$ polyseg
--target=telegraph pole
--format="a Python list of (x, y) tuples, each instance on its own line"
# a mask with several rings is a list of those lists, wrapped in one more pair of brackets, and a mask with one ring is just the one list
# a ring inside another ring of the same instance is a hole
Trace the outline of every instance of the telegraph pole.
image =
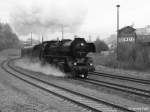
[(117, 61), (118, 59), (118, 42), (119, 38), (118, 40), (119, 36), (119, 9), (120, 5), (116, 5), (117, 9)]
[(43, 35), (42, 33), (42, 44), (44, 40)]
[(91, 42), (91, 35), (89, 35), (89, 42)]
[(32, 31), (31, 33), (31, 47), (32, 45)]
[(62, 41), (64, 38), (64, 28), (62, 24), (61, 28), (62, 36)]

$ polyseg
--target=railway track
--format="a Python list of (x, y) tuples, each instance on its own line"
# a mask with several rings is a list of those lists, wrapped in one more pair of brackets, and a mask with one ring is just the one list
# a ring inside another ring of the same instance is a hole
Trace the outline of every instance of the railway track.
[(79, 80), (81, 81), (95, 85), (104, 87), (116, 90), (123, 92), (130, 93), (141, 97), (150, 98), (150, 91), (148, 90), (141, 89), (133, 87), (131, 87), (123, 85), (112, 83), (107, 82), (93, 79), (89, 79), (89, 78), (85, 80)]
[[(150, 90), (145, 89), (141, 89), (136, 87), (127, 86), (122, 84), (114, 83), (108, 81), (104, 81), (93, 78), (89, 78), (85, 80), (81, 80), (84, 82), (89, 83), (95, 85), (104, 87), (116, 90), (123, 92), (130, 93), (130, 94), (134, 94), (134, 95), (146, 98), (150, 98)], [(150, 81), (148, 80), (133, 78), (130, 79), (130, 77), (123, 76), (119, 76), (106, 73), (93, 72), (89, 74), (92, 75), (93, 75), (105, 77), (117, 79), (125, 80), (138, 83), (145, 84), (150, 84)]]
[(123, 80), (130, 81), (143, 84), (147, 84), (150, 85), (150, 80), (142, 79), (134, 78), (132, 77), (122, 76), (115, 75), (108, 73), (101, 72), (103, 73), (99, 72), (93, 72), (89, 74), (99, 76), (103, 77), (106, 77), (118, 79)]
[[(97, 98), (80, 93), (76, 91), (71, 90), (63, 87), (60, 85), (56, 85), (34, 76), (32, 76), (28, 74), (22, 73), (24, 72), (19, 71), (13, 67), (9, 65), (9, 63), (10, 62), (6, 61), (2, 63), (1, 66), (5, 71), (14, 76), (36, 87), (48, 92), (49, 93), (57, 96), (73, 103), (88, 110), (95, 112), (109, 112), (110, 109), (111, 111), (116, 112), (135, 112), (135, 111), (121, 106), (116, 104), (110, 103)], [(44, 85), (46, 86), (41, 86)], [(53, 89), (50, 89), (51, 88)]]

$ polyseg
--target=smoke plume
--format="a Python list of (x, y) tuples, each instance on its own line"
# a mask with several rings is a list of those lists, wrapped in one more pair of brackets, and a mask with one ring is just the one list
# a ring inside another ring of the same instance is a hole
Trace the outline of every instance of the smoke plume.
[(29, 70), (37, 72), (43, 73), (47, 75), (51, 75), (59, 77), (64, 77), (65, 75), (66, 74), (62, 72), (58, 69), (50, 65), (46, 65), (42, 66), (41, 65), (39, 61), (33, 63), (28, 59), (20, 59), (16, 61), (15, 64), (16, 66)]
[(83, 0), (59, 0), (51, 0), (44, 2), (46, 1), (42, 0), (42, 2), (37, 1), (39, 0), (34, 0), (31, 4), (26, 5), (22, 5), (20, 4), (16, 6), (15, 7), (12, 12), (11, 15), (10, 19), (11, 23), (14, 28), (15, 31), (20, 35), (27, 35), (31, 32), (36, 33), (34, 34), (45, 33), (49, 33), (60, 32), (62, 27), (68, 32), (73, 32), (77, 30), (83, 22), (86, 16), (87, 10), (83, 1)]

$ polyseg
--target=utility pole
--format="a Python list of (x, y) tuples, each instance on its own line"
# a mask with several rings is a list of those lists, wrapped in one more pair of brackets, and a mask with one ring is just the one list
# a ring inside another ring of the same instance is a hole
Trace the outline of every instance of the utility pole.
[(32, 31), (31, 33), (31, 47), (32, 45)]
[(43, 35), (42, 33), (42, 44), (44, 40)]
[(118, 59), (118, 46), (119, 34), (119, 9), (120, 5), (116, 5), (117, 9), (117, 61)]
[(91, 42), (91, 35), (89, 35), (89, 42)]
[(59, 37), (57, 37), (57, 41), (59, 41)]
[(62, 24), (61, 28), (62, 36), (62, 41), (64, 38), (64, 28)]

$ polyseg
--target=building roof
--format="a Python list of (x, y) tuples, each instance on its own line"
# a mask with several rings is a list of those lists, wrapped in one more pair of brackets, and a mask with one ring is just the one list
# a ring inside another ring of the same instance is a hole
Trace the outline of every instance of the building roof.
[(131, 26), (126, 26), (124, 27), (120, 29), (119, 28), (119, 32), (121, 32), (126, 29), (128, 29), (132, 31), (133, 31), (137, 30)]

